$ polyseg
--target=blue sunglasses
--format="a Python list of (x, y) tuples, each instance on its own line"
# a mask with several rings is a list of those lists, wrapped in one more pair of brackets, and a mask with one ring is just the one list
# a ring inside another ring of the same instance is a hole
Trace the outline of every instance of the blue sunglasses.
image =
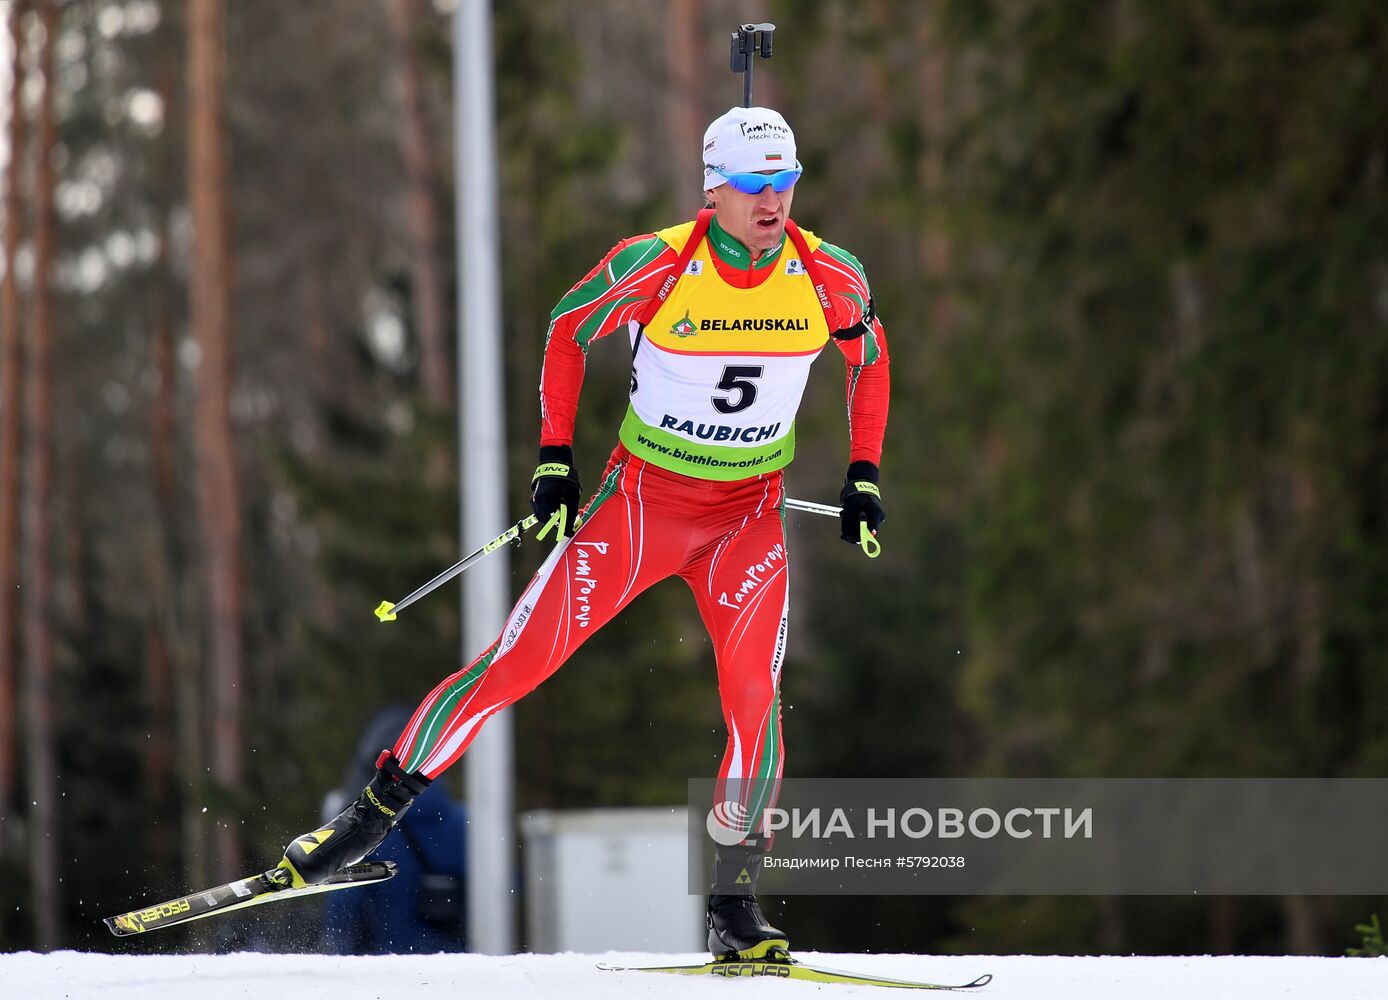
[(768, 185), (776, 192), (784, 192), (794, 185), (804, 170), (798, 160), (795, 167), (768, 174), (753, 172), (729, 173), (717, 171), (731, 187), (744, 194), (757, 195)]

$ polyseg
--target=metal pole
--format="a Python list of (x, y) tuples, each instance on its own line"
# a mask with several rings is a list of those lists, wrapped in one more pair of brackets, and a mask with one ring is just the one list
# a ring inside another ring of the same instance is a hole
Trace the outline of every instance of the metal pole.
[[(453, 20), (453, 59), (459, 308), (458, 316), (460, 485), (462, 541), (486, 538), (507, 522), (502, 360), (500, 350), (498, 190), (495, 139), (491, 0), (459, 0)], [(469, 830), (467, 846), (468, 931), (471, 950), (484, 954), (511, 954), (515, 949), (512, 727), (510, 713), (502, 711), (488, 721), (465, 754)], [(501, 631), (510, 604), (509, 554), (500, 550), (464, 580), (462, 614), (462, 660), (467, 663)]]

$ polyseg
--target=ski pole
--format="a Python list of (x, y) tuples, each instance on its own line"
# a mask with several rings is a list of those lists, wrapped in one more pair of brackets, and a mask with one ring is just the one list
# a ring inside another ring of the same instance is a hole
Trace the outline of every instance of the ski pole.
[[(396, 620), (398, 613), (466, 570), (497, 549), (520, 536), (524, 532), (538, 524), (538, 518), (531, 514), (513, 524), (502, 533), (469, 554), (397, 602), (383, 600), (373, 612), (382, 623)], [(784, 505), (789, 509), (835, 517), (840, 516), (841, 508), (813, 502), (788, 498)], [(870, 559), (880, 555), (881, 545), (862, 522), (860, 530), (861, 542), (864, 552)]]
[(743, 73), (743, 107), (751, 107), (754, 60), (758, 54), (765, 59), (769, 59), (772, 54), (773, 33), (776, 25), (770, 23), (742, 24), (731, 36), (731, 47), (730, 68), (732, 73)]
[[(814, 502), (787, 498), (784, 506), (789, 509), (835, 517), (840, 516), (843, 508)], [(868, 528), (866, 521), (860, 521), (860, 544), (865, 555), (869, 558), (877, 558), (881, 552), (881, 544)]]
[(512, 525), (501, 534), (483, 545), (396, 603), (383, 600), (375, 610), (376, 617), (383, 623), (396, 620), (397, 613), (463, 572), (492, 552), (511, 541), (538, 523), (538, 518), (531, 514)]

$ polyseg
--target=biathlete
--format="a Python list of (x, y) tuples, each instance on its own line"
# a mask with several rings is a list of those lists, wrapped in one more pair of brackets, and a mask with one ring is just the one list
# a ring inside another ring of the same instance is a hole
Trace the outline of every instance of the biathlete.
[[(425, 698), (359, 798), (331, 822), (290, 842), (280, 863), (294, 886), (316, 883), (372, 852), (429, 782), (458, 760), (487, 718), (533, 690), (643, 589), (678, 574), (691, 588), (715, 650), (719, 691), (728, 737), (718, 783), (740, 806), (737, 816), (757, 816), (774, 798), (783, 764), (778, 690), (787, 634), (788, 595), (782, 471), (794, 456), (794, 421), (812, 361), (830, 341), (844, 355), (851, 447), (842, 500), (841, 537), (856, 544), (863, 527), (875, 534), (884, 520), (877, 475), (889, 400), (888, 349), (862, 267), (852, 255), (795, 226), (789, 212), (801, 170), (793, 132), (779, 112), (763, 108), (734, 108), (709, 125), (703, 144), (705, 208), (694, 221), (619, 242), (555, 307), (548, 331), (540, 394), (543, 431), (531, 495), (533, 511), (560, 539), (520, 597), (497, 640), (473, 662), (445, 679)], [(600, 486), (579, 514), (580, 484), (572, 453), (573, 430), (587, 353), (597, 339), (625, 330), (632, 347), (630, 403)], [(761, 957), (789, 947), (785, 934), (766, 923), (754, 892), (769, 842), (756, 826), (739, 843), (717, 849), (708, 906), (709, 947), (716, 956)]]

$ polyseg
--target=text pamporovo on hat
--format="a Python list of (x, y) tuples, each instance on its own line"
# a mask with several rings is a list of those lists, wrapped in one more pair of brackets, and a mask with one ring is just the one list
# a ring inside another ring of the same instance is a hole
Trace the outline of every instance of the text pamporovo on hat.
[(704, 169), (703, 190), (709, 190), (726, 183), (722, 174), (793, 168), (797, 162), (796, 144), (793, 132), (781, 114), (771, 109), (758, 107), (744, 108), (732, 108), (710, 124), (704, 135), (703, 154)]

